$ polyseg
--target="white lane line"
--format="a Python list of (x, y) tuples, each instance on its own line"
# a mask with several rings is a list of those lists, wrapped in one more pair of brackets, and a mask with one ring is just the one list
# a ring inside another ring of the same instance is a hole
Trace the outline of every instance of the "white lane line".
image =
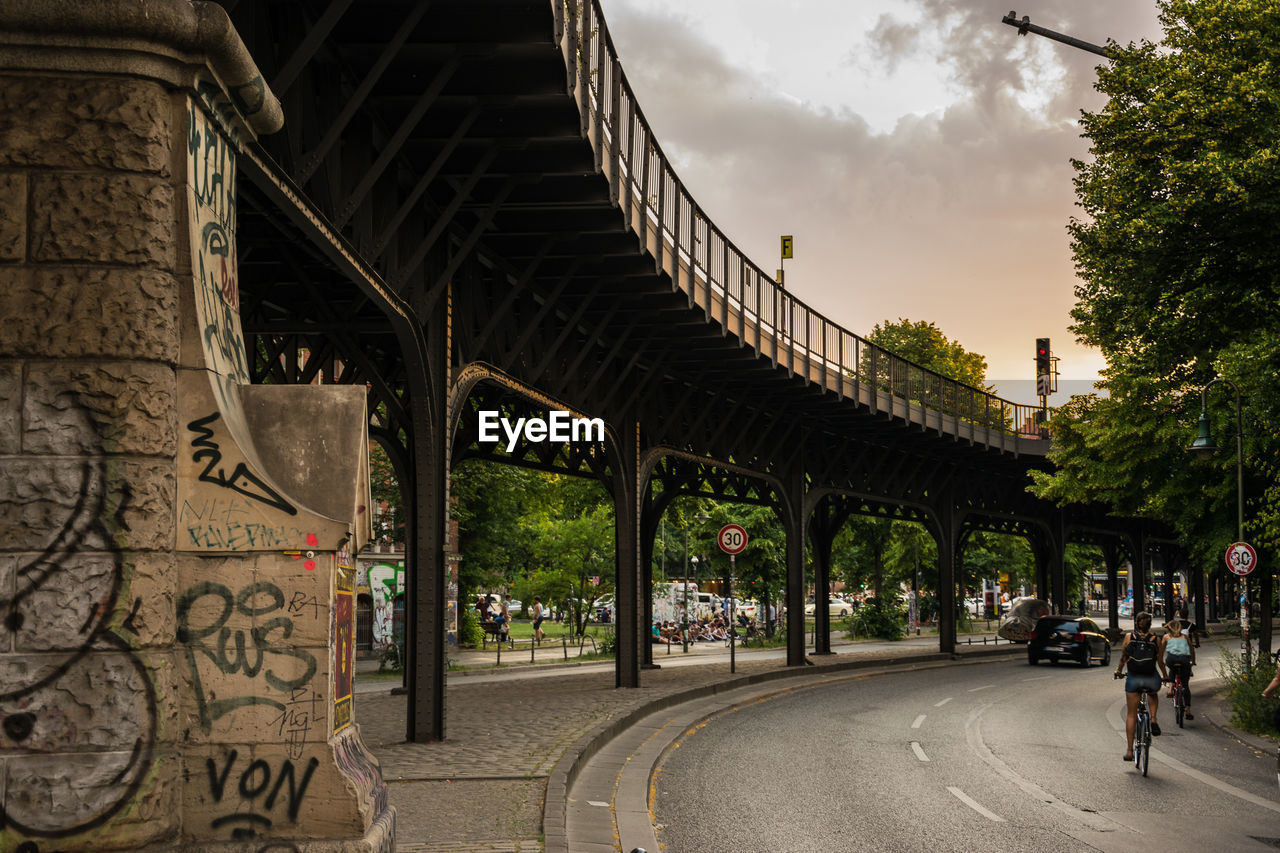
[(1056, 676), (1039, 676), (1035, 677), (1031, 677), (1020, 679), (1021, 682), (1030, 682), (1042, 680), (1047, 680)]
[(927, 716), (922, 714), (917, 717), (912, 724), (910, 728), (916, 729), (920, 728)]
[(606, 802), (588, 800), (587, 804), (596, 807), (603, 807), (607, 808), (610, 807), (610, 803)]
[(971, 798), (960, 789), (952, 786), (948, 786), (947, 790), (964, 803), (977, 812), (993, 822), (1006, 822), (1003, 818), (987, 809), (983, 806)]
[(965, 728), (966, 740), (971, 750), (999, 775), (1019, 788), (1033, 799), (1081, 822), (1092, 830), (1102, 832), (1114, 831), (1119, 828), (1117, 824), (1099, 814), (1085, 811), (1060, 800), (1032, 781), (1021, 776), (991, 751), (982, 735), (981, 726), (982, 713), (994, 705), (984, 705), (973, 710), (966, 721)]
[[(1221, 792), (1275, 812), (1280, 812), (1280, 806), (1271, 800), (1257, 795), (1187, 765), (1153, 746), (1150, 751), (1151, 757), (1157, 761)], [(1122, 738), (1125, 737), (1125, 725), (1126, 705), (1124, 700), (1120, 700), (1111, 706), (1108, 713), (1112, 726)]]
[(952, 697), (948, 697), (935, 704), (934, 708), (935, 707), (941, 707), (951, 701), (952, 701)]
[(987, 684), (989, 685), (985, 685), (970, 689), (966, 691), (971, 693), (976, 692), (990, 688), (996, 686), (992, 684)]
[(920, 742), (912, 741), (910, 745), (916, 756), (921, 762), (929, 762), (930, 760), (924, 752), (919, 743)]

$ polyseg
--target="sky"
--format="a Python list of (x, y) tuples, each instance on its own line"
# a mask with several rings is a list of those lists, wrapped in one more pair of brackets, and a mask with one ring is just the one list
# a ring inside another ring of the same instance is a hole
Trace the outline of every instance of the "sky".
[(766, 271), (777, 269), (781, 234), (794, 236), (794, 257), (785, 262), (787, 289), (816, 310), (859, 335), (888, 320), (933, 321), (946, 336), (987, 357), (987, 376), (1008, 399), (1034, 403), (1034, 341), (1049, 336), (1062, 380), (1050, 405), (1064, 403), (1068, 393), (1086, 393), (1105, 364), (1100, 352), (1080, 345), (1068, 330), (1076, 280), (1066, 227), (1079, 208), (1075, 207), (1072, 160), (1090, 156), (1077, 124), (1081, 109), (1098, 110), (1106, 100), (1092, 88), (1101, 57), (1033, 35), (1023, 37), (1000, 20), (1013, 6), (1035, 24), (1095, 43), (1159, 40), (1155, 0), (1042, 0), (1026, 7), (1010, 0), (600, 0), (626, 78), (657, 139), (696, 202), (740, 250)]

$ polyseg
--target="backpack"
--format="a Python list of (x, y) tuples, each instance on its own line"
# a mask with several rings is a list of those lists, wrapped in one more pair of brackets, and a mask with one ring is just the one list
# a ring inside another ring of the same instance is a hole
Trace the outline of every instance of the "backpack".
[(1127, 649), (1128, 661), (1128, 673), (1138, 675), (1151, 675), (1156, 673), (1156, 656), (1158, 649), (1155, 641), (1150, 635), (1142, 636), (1131, 633)]

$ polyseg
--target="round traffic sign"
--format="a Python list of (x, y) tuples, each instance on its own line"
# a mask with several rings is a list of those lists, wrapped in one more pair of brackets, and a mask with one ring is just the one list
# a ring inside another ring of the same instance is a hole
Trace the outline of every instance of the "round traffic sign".
[(1256, 550), (1246, 542), (1236, 542), (1228, 546), (1225, 555), (1225, 561), (1229, 570), (1236, 575), (1245, 576), (1251, 573), (1257, 562)]
[(745, 548), (748, 540), (747, 534), (744, 528), (736, 524), (726, 524), (718, 533), (718, 543), (721, 550), (727, 554), (734, 555), (741, 553)]

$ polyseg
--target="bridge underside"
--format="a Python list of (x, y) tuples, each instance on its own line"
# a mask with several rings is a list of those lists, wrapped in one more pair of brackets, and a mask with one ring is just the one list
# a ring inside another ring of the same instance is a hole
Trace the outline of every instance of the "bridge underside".
[[(617, 510), (618, 685), (638, 686), (645, 653), (645, 606), (653, 533), (662, 510), (678, 495), (693, 494), (772, 505), (787, 526), (787, 613), (803, 619), (805, 535), (813, 539), (818, 580), (825, 581), (831, 540), (850, 513), (879, 514), (922, 521), (939, 541), (941, 648), (955, 646), (956, 556), (968, 529), (990, 529), (1030, 536), (1042, 567), (1040, 593), (1065, 604), (1062, 553), (1074, 530), (1143, 553), (1136, 529), (1087, 506), (1060, 510), (1025, 493), (1028, 469), (1045, 466), (1046, 439), (1022, 426), (1031, 414), (905, 364), (817, 315), (766, 280), (692, 203), (652, 138), (610, 48), (599, 5), (524, 0), (223, 2), (285, 112), (285, 130), (249, 147), (240, 160), (239, 231), (242, 318), (256, 382), (366, 384), (372, 434), (388, 448), (405, 485), (409, 522), (409, 740), (445, 737), (444, 693), (447, 569), (444, 554), (449, 470), (467, 458), (484, 458), (597, 478), (611, 491)], [(507, 455), (477, 441), (477, 410), (534, 413), (556, 408), (603, 419), (609, 432), (601, 444), (569, 447), (524, 443)], [(804, 663), (803, 626), (788, 632), (788, 664)]]

